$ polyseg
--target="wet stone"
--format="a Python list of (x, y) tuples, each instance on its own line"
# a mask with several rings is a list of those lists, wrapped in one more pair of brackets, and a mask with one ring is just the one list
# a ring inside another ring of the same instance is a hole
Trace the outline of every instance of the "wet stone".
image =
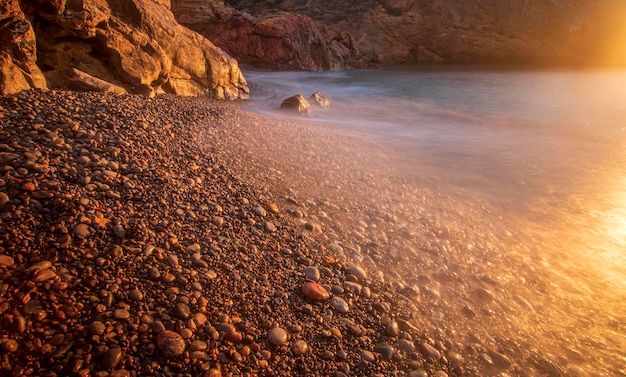
[(326, 300), (330, 297), (330, 293), (324, 288), (320, 284), (310, 281), (302, 284), (301, 289), (303, 295), (307, 298), (314, 301), (321, 301)]
[(339, 297), (333, 297), (330, 302), (331, 306), (336, 310), (341, 313), (347, 313), (349, 309), (349, 305), (346, 301)]

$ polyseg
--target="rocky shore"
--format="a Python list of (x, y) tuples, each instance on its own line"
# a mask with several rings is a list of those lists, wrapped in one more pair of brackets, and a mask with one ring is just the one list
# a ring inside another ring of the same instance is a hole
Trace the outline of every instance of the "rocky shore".
[[(421, 287), (403, 283), (401, 277), (386, 268), (406, 262), (407, 257), (395, 254), (408, 230), (377, 196), (358, 201), (349, 195), (364, 197), (383, 182), (372, 174), (350, 169), (353, 158), (371, 159), (372, 166), (384, 166), (384, 156), (368, 155), (361, 139), (347, 137), (339, 142), (320, 129), (315, 141), (330, 148), (323, 155), (310, 148), (312, 130), (297, 124), (290, 125), (291, 134), (284, 135), (285, 123), (274, 129), (268, 120), (237, 111), (236, 104), (222, 104), (203, 99), (160, 95), (150, 100), (142, 96), (51, 91), (28, 91), (0, 98), (0, 375), (35, 376), (293, 376), (436, 376), (477, 375), (477, 368), (457, 352), (454, 344), (426, 327), (415, 304), (420, 298), (439, 295), (429, 277), (421, 274)], [(511, 367), (510, 358), (494, 349), (483, 352), (497, 371)], [(386, 195), (418, 195), (400, 190), (382, 193)], [(354, 157), (351, 146), (359, 144), (363, 153)], [(297, 175), (304, 177), (299, 183), (288, 179)]]

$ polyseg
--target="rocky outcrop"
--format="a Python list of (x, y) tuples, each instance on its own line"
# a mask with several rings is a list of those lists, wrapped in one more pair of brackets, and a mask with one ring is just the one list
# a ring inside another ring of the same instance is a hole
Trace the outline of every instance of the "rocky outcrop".
[(36, 48), (35, 35), (31, 24), (26, 18), (19, 5), (18, 0), (0, 1), (0, 94), (5, 94), (31, 88), (46, 88), (46, 82), (40, 70), (36, 64), (37, 53)]
[(238, 12), (230, 7), (224, 5), (223, 1), (172, 0), (172, 10), (180, 22), (205, 36), (243, 63), (264, 68), (291, 70), (328, 70), (366, 67), (366, 62), (362, 59), (355, 42), (349, 32), (340, 30), (316, 21), (309, 17), (294, 13), (282, 12), (265, 16), (253, 17), (246, 13)]
[[(46, 87), (41, 78), (42, 71), (50, 88), (61, 88), (81, 86), (78, 82), (84, 81), (82, 87), (94, 87), (123, 88), (130, 92), (139, 92), (150, 95), (154, 92), (164, 92), (182, 95), (204, 95), (220, 99), (246, 98), (248, 94), (247, 84), (235, 60), (207, 39), (179, 24), (171, 13), (169, 0), (26, 0), (18, 2), (16, 15), (23, 15), (21, 39), (32, 44), (27, 53), (18, 54), (7, 48), (3, 48), (3, 61), (13, 59), (29, 85), (3, 74), (3, 82), (22, 83), (5, 91), (14, 91), (28, 87)], [(3, 47), (7, 44), (9, 26), (4, 26), (1, 37)], [(3, 19), (7, 17), (11, 9), (2, 10)], [(2, 72), (11, 65), (3, 64)]]
[(331, 2), (316, 0), (299, 1), (295, 0), (269, 1), (231, 0), (226, 2), (239, 10), (256, 15), (265, 15), (269, 12), (284, 11), (299, 13), (352, 34), (356, 41), (357, 48), (369, 62), (394, 64), (443, 63), (597, 63), (608, 62), (626, 64), (626, 54), (617, 42), (626, 40), (625, 32), (621, 31), (626, 20), (626, 3), (621, 0), (469, 0), (463, 1), (441, 0), (365, 0), (357, 2), (349, 0), (338, 0)]

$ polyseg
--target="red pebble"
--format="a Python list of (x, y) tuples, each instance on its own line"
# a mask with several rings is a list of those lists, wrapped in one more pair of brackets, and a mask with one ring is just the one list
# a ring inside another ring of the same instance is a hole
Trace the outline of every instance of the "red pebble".
[(304, 283), (301, 288), (302, 294), (307, 298), (314, 301), (321, 301), (326, 300), (330, 298), (330, 293), (319, 284), (314, 282), (309, 281)]

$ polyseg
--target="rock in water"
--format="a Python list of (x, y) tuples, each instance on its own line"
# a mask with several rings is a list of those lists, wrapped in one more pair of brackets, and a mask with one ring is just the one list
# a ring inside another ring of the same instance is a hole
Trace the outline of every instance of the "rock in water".
[(174, 358), (182, 355), (185, 350), (186, 345), (184, 340), (182, 336), (177, 333), (173, 331), (167, 330), (163, 330), (157, 337), (157, 344), (158, 348), (162, 351), (163, 355), (168, 358)]
[(310, 96), (309, 101), (311, 103), (318, 106), (323, 108), (327, 108), (330, 107), (331, 103), (330, 101), (325, 95), (318, 91), (316, 91)]
[(308, 101), (301, 95), (297, 94), (284, 100), (281, 104), (281, 109), (285, 109), (299, 112), (300, 113), (307, 113), (311, 111), (311, 107)]
[(309, 281), (302, 284), (301, 289), (303, 295), (307, 298), (314, 301), (321, 301), (326, 300), (330, 297), (330, 293), (319, 284), (315, 282)]

